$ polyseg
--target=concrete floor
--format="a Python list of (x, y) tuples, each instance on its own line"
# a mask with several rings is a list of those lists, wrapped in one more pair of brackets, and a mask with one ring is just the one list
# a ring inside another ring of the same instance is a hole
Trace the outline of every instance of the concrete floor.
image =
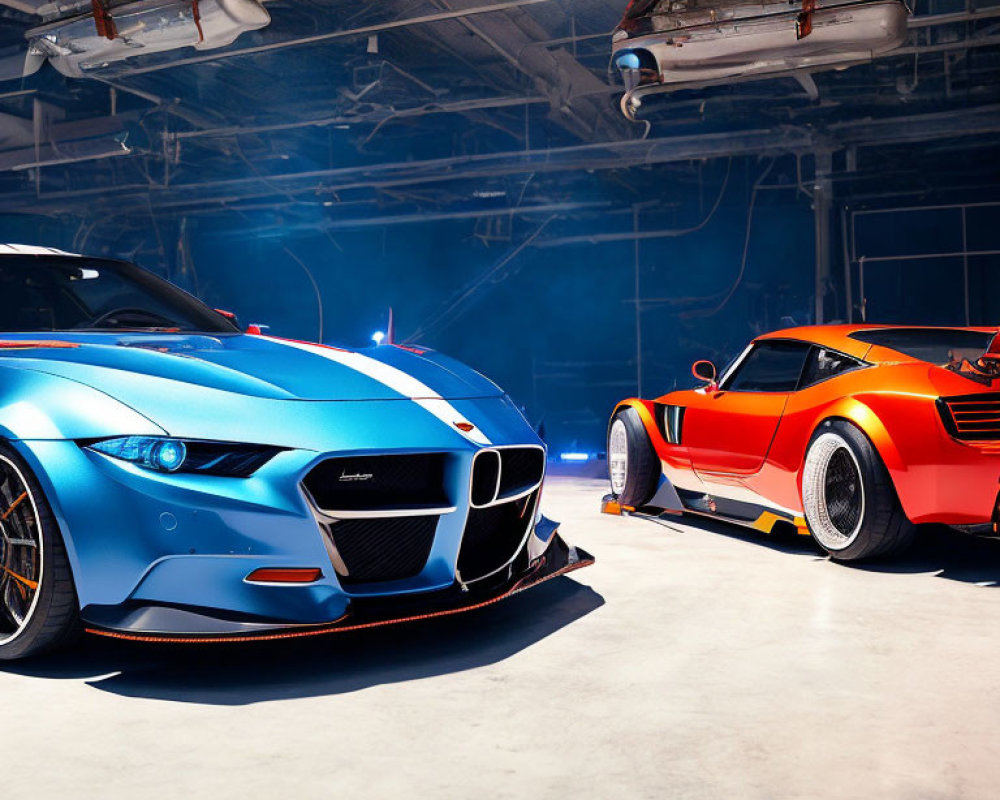
[(555, 476), (546, 486), (546, 513), (562, 521), (564, 536), (596, 554), (598, 564), (481, 612), (399, 628), (282, 644), (219, 648), (163, 649), (93, 640), (71, 653), (0, 669), (0, 716), (5, 742), (0, 759), (4, 796), (41, 798), (470, 797), (507, 798), (991, 798), (1000, 791), (1000, 589), (1000, 543), (937, 532), (923, 537), (914, 553), (893, 567), (853, 569), (828, 562), (804, 540), (777, 542), (712, 523), (665, 526), (645, 520), (603, 517), (596, 513), (604, 482)]

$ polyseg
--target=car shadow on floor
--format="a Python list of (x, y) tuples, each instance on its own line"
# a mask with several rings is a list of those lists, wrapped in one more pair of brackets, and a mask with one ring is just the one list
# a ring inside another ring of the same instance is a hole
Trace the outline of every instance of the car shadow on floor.
[(862, 564), (857, 567), (872, 572), (899, 574), (933, 572), (939, 577), (980, 586), (1000, 587), (1000, 539), (965, 534), (943, 525), (929, 525), (918, 528), (916, 539), (912, 548), (900, 556), (891, 560)]
[[(925, 525), (919, 527), (912, 547), (903, 553), (885, 560), (847, 564), (841, 566), (875, 573), (896, 574), (932, 573), (938, 577), (979, 586), (1000, 587), (1000, 538), (995, 538), (969, 535), (942, 525)], [(775, 534), (767, 534), (733, 524), (687, 514), (683, 518), (683, 524), (692, 528), (755, 544), (784, 553), (824, 560), (829, 558), (810, 537), (785, 530)], [(653, 521), (678, 530), (677, 521), (668, 517)]]
[(84, 680), (96, 689), (123, 696), (214, 705), (242, 705), (267, 701), (344, 694), (383, 684), (403, 682), (477, 668), (505, 660), (601, 607), (605, 599), (591, 588), (563, 576), (484, 609), (448, 617), (304, 639), (237, 645), (141, 645), (86, 636), (74, 649), (35, 660), (4, 665), (5, 672), (41, 678)]

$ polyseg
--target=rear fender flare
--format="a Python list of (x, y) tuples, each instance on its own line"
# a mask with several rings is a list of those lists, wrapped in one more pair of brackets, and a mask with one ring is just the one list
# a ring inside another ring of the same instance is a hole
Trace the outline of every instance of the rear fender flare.
[[(813, 427), (814, 431), (827, 421), (841, 419), (851, 423), (862, 431), (875, 448), (889, 472), (895, 487), (897, 474), (906, 472), (906, 465), (892, 437), (879, 417), (869, 406), (854, 398), (843, 398), (825, 409)], [(808, 441), (803, 449), (797, 483), (800, 493), (803, 469)]]

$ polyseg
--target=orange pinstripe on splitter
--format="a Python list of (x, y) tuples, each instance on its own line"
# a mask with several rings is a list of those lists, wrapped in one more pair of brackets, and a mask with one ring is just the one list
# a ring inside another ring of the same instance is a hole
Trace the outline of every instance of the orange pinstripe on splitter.
[[(87, 628), (87, 633), (109, 638), (150, 643), (200, 644), (255, 642), (299, 638), (374, 628), (449, 616), (490, 606), (527, 589), (594, 563), (594, 559), (588, 557), (534, 581), (528, 576), (517, 583), (505, 593), (494, 598), (472, 605), (429, 613), (349, 625), (338, 624), (349, 617), (349, 613), (333, 622), (303, 630), (280, 631), (275, 633), (228, 636), (188, 636), (131, 634), (124, 632)], [(544, 566), (543, 561), (538, 567)]]

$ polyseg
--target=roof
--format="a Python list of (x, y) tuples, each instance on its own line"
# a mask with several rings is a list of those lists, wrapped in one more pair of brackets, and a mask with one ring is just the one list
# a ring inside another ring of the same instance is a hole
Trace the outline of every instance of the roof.
[(77, 254), (70, 253), (54, 248), (50, 247), (16, 244), (0, 244), (0, 255), (47, 255), (70, 256), (78, 257)]
[[(811, 342), (860, 358), (865, 358), (872, 349), (872, 344), (851, 338), (852, 333), (869, 330), (907, 329), (946, 330), (966, 330), (986, 333), (997, 332), (997, 327), (929, 326), (914, 325), (860, 324), (840, 324), (838, 325), (822, 325), (804, 326), (779, 330), (757, 337), (758, 340), (769, 339), (793, 339)], [(900, 355), (892, 351), (896, 357)]]

